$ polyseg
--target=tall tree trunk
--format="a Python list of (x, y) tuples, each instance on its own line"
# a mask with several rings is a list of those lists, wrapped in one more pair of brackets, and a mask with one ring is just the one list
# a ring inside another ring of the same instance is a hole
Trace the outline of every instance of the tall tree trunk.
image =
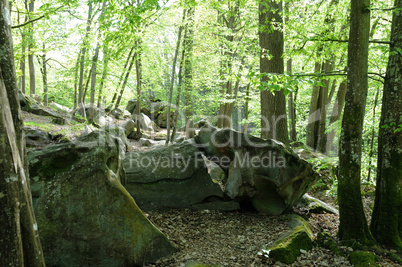
[[(220, 93), (223, 100), (230, 99), (233, 97), (232, 94), (233, 85), (231, 76), (233, 67), (234, 53), (233, 45), (235, 33), (240, 26), (240, 2), (235, 0), (234, 6), (229, 0), (228, 5), (228, 16), (225, 16), (225, 14), (218, 15), (218, 23), (227, 28), (229, 33), (225, 37), (225, 41), (221, 47), (223, 54), (223, 58), (221, 64), (222, 65), (220, 74), (222, 81)], [(230, 103), (226, 102), (220, 104), (219, 112), (218, 117), (218, 127), (231, 128), (231, 119), (227, 117), (230, 107)], [(225, 82), (225, 73), (227, 77)]]
[(247, 121), (249, 117), (249, 106), (250, 96), (249, 98), (250, 92), (250, 87), (251, 83), (249, 82), (247, 85), (246, 89), (245, 106), (245, 117), (246, 123), (244, 124), (242, 132), (245, 134), (249, 133), (248, 132), (248, 123)]
[[(100, 46), (99, 44), (101, 37), (101, 33), (99, 33), (98, 38), (97, 44), (96, 46), (95, 53), (92, 60), (91, 75), (91, 86), (90, 99), (89, 118), (89, 122), (93, 122), (94, 120), (94, 108), (95, 104), (96, 78), (97, 63), (98, 59)], [(106, 4), (106, 0), (104, 0), (101, 9), (101, 13), (99, 19), (101, 25), (103, 21), (104, 11)]]
[(338, 199), (340, 215), (339, 236), (342, 241), (352, 244), (357, 241), (363, 244), (369, 244), (375, 242), (369, 230), (363, 208), (361, 196), (361, 158), (362, 134), (365, 108), (368, 86), (368, 51), (370, 24), (370, 0), (351, 0), (350, 28), (348, 50), (348, 66), (347, 89), (340, 141), (338, 188)]
[(45, 41), (43, 44), (42, 65), (43, 77), (43, 88), (44, 98), (43, 102), (45, 106), (48, 106), (48, 92), (47, 75), (47, 65), (46, 52)]
[[(25, 95), (26, 91), (26, 46), (27, 38), (25, 30), (23, 28), (21, 35), (21, 51), (22, 53), (20, 61), (21, 76), (20, 77), (20, 88), (23, 94), (24, 93)], [(27, 21), (28, 18), (26, 17), (25, 21)]]
[(91, 83), (90, 100), (89, 117), (88, 115), (89, 122), (93, 122), (94, 120), (94, 114), (95, 98), (96, 78), (96, 74), (97, 64), (99, 53), (99, 43), (98, 43), (95, 50), (95, 53), (92, 60), (91, 75)]
[[(320, 98), (319, 96), (320, 102), (319, 108), (320, 112), (320, 119), (318, 122), (318, 130), (317, 143), (317, 147), (316, 147), (319, 152), (326, 153), (326, 138), (327, 140), (326, 131), (326, 123), (328, 104), (328, 96), (330, 84), (328, 79), (325, 79), (324, 82), (325, 86), (321, 87), (320, 90)], [(333, 60), (328, 60), (323, 63), (323, 70), (325, 74), (331, 73), (333, 69)]]
[(81, 50), (80, 68), (79, 72), (78, 93), (79, 93), (78, 98), (78, 106), (81, 110), (82, 114), (81, 115), (85, 118), (86, 118), (85, 107), (83, 101), (84, 96), (85, 98), (83, 85), (84, 75), (84, 69), (86, 52), (87, 50), (89, 33), (91, 28), (92, 18), (92, 1), (89, 1), (88, 6), (89, 4), (88, 11), (88, 16), (87, 21), (86, 30)]
[[(182, 50), (180, 63), (178, 77), (178, 88), (177, 90), (175, 108), (176, 110), (173, 116), (173, 127), (171, 137), (171, 141), (173, 141), (176, 133), (177, 122), (178, 120), (180, 109), (180, 101), (181, 91), (183, 84), (183, 75), (184, 63), (186, 55), (186, 52), (185, 47), (183, 44)], [(187, 31), (185, 31), (184, 38), (185, 39), (186, 39)]]
[(0, 154), (2, 159), (0, 162), (0, 187), (2, 192), (0, 194), (0, 249), (1, 253), (0, 262), (0, 266), (45, 266), (42, 249), (39, 237), (36, 220), (34, 216), (31, 193), (29, 188), (28, 167), (25, 161), (25, 142), (23, 132), (23, 126), (18, 95), (18, 90), (15, 70), (12, 39), (11, 32), (11, 21), (7, 20), (10, 16), (9, 0), (0, 0), (0, 10), (2, 10), (2, 16), (0, 16), (0, 50), (3, 54), (0, 58), (0, 141), (2, 145), (0, 147)]
[[(346, 91), (347, 87), (346, 80), (343, 80), (339, 86), (339, 87), (337, 95), (333, 108), (331, 115), (330, 120), (328, 127), (329, 127), (336, 122), (341, 118), (342, 112), (344, 106)], [(326, 143), (326, 150), (327, 154), (329, 153), (332, 147), (336, 134), (336, 130), (334, 129), (328, 133)]]
[(137, 94), (136, 115), (137, 118), (136, 123), (136, 135), (138, 139), (141, 137), (140, 115), (141, 105), (141, 97), (142, 77), (142, 65), (141, 61), (142, 51), (142, 40), (140, 39), (135, 42), (136, 47), (135, 60), (136, 70), (137, 90)]
[(170, 126), (171, 120), (170, 122), (171, 108), (172, 100), (174, 85), (175, 79), (176, 67), (177, 59), (180, 47), (182, 31), (183, 31), (186, 15), (187, 10), (185, 9), (184, 8), (183, 13), (182, 22), (179, 28), (175, 52), (172, 65), (172, 71), (171, 78), (169, 95), (169, 99), (167, 111), (167, 128), (166, 145), (168, 145), (171, 140), (170, 139)]
[[(316, 134), (317, 130), (316, 128), (317, 122), (319, 119), (318, 104), (320, 88), (317, 84), (314, 84), (313, 86), (309, 112), (308, 124), (306, 128), (306, 145), (314, 149), (316, 146), (317, 137)], [(321, 70), (321, 63), (317, 61), (316, 63), (315, 61), (314, 73), (319, 74)], [(319, 79), (317, 78), (316, 83)]]
[(133, 56), (134, 57), (133, 53), (135, 49), (135, 46), (133, 46), (130, 50), (125, 63), (122, 73), (119, 79), (118, 86), (117, 86), (111, 102), (110, 105), (111, 107), (114, 104), (118, 94), (120, 86), (123, 81), (124, 77), (126, 77), (127, 73), (126, 75), (127, 70), (128, 72), (127, 68), (129, 64), (132, 60)]
[(118, 97), (116, 101), (114, 109), (117, 109), (120, 104), (122, 97), (124, 93), (125, 88), (127, 84), (128, 80), (130, 74), (135, 61), (137, 56), (137, 52), (136, 51), (133, 55), (132, 53), (132, 58), (129, 64), (129, 66), (126, 72), (124, 77), (123, 82), (121, 85), (120, 92)]
[(99, 88), (98, 99), (97, 103), (97, 107), (100, 108), (101, 106), (103, 92), (103, 88), (106, 80), (108, 67), (109, 57), (108, 52), (108, 48), (107, 44), (104, 43), (103, 52), (103, 70)]
[(372, 163), (374, 152), (374, 145), (375, 135), (377, 131), (376, 130), (375, 119), (376, 121), (376, 111), (378, 103), (379, 94), (380, 90), (380, 87), (378, 87), (376, 92), (374, 101), (373, 106), (373, 115), (371, 131), (370, 150), (368, 155), (369, 159), (368, 170), (367, 178), (367, 182), (370, 182), (371, 180), (371, 172), (373, 168)]
[[(288, 95), (288, 108), (290, 124), (290, 141), (294, 142), (297, 140), (296, 125), (296, 114), (294, 104), (294, 97), (293, 92), (290, 92)], [(288, 74), (291, 74), (292, 72), (292, 59), (289, 59), (287, 62), (287, 70)]]
[[(273, 0), (262, 0), (259, 5), (259, 22), (260, 26), (259, 35), (259, 40), (261, 48), (265, 51), (269, 51), (270, 55), (265, 52), (260, 56), (260, 73), (264, 75), (261, 79), (261, 84), (269, 83), (269, 79), (268, 74), (283, 74), (284, 70), (284, 61), (282, 56), (284, 47), (283, 31), (280, 29), (283, 27), (282, 18), (282, 1), (277, 2)], [(261, 92), (261, 137), (279, 140), (285, 144), (289, 143), (287, 123), (286, 106), (286, 98), (283, 90), (276, 91), (274, 95), (268, 88)]]
[(73, 107), (74, 111), (77, 107), (78, 105), (78, 78), (79, 80), (78, 74), (78, 70), (79, 70), (81, 54), (82, 50), (80, 49), (78, 53), (78, 55), (76, 63), (74, 70), (74, 109)]
[(194, 136), (193, 109), (192, 93), (193, 89), (192, 78), (192, 71), (193, 49), (194, 23), (194, 18), (195, 8), (190, 6), (187, 13), (187, 22), (186, 26), (187, 34), (184, 40), (184, 47), (186, 51), (184, 66), (184, 72), (185, 102), (185, 106), (186, 138), (193, 138)]
[[(30, 80), (30, 94), (35, 96), (36, 92), (35, 69), (34, 62), (34, 56), (33, 52), (34, 46), (34, 32), (33, 27), (34, 29), (34, 25), (33, 21), (30, 25), (29, 30), (29, 34), (28, 55), (29, 74)], [(34, 11), (34, 0), (29, 1), (29, 10), (30, 18), (32, 18), (32, 16), (31, 16)]]
[(400, 52), (402, 45), (402, 15), (400, 11), (398, 12), (402, 7), (402, 0), (395, 0), (395, 9), (392, 22), (390, 54), (387, 69), (384, 86), (380, 125), (379, 132), (377, 174), (376, 194), (371, 226), (371, 231), (378, 242), (383, 245), (394, 248), (400, 253), (402, 253), (402, 188), (401, 184), (402, 178), (402, 135), (401, 131), (402, 119), (402, 56)]

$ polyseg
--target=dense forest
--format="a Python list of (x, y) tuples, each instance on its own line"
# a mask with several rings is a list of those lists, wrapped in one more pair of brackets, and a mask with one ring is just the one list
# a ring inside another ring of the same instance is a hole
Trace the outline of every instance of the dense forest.
[[(175, 132), (183, 132), (188, 140), (197, 133), (193, 126), (202, 120), (218, 129), (232, 129), (242, 134), (277, 140), (286, 147), (307, 149), (322, 156), (308, 161), (319, 168), (337, 166), (328, 192), (334, 196), (339, 207), (338, 240), (357, 249), (380, 246), (402, 253), (402, 0), (0, 0), (2, 15), (0, 21), (1, 148), (0, 208), (20, 202), (27, 206), (11, 216), (8, 210), (1, 214), (0, 221), (15, 232), (0, 241), (3, 250), (4, 242), (15, 242), (15, 251), (0, 255), (0, 262), (20, 266), (24, 259), (32, 262), (32, 266), (43, 266), (29, 186), (24, 185), (24, 168), (27, 169), (19, 102), (22, 94), (39, 100), (45, 108), (60, 105), (72, 110), (81, 123), (99, 128), (101, 123), (95, 118), (100, 109), (108, 114), (122, 114), (126, 108), (136, 118), (136, 132), (132, 138), (139, 140), (145, 130), (139, 126), (144, 112), (161, 128), (166, 128), (166, 144), (173, 143)], [(375, 188), (375, 201), (370, 222), (366, 217), (362, 201), (362, 185)], [(154, 107), (166, 103), (166, 114), (163, 121)], [(5, 202), (3, 196), (14, 193), (17, 200)], [(23, 182), (17, 186), (10, 185), (10, 177)], [(12, 220), (25, 221), (22, 226)]]

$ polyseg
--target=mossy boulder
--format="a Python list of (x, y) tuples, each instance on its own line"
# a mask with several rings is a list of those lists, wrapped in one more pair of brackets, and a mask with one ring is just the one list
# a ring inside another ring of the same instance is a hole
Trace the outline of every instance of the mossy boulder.
[(95, 131), (72, 142), (56, 145), (51, 145), (41, 150), (36, 149), (29, 152), (28, 156), (35, 213), (45, 257), (46, 265), (52, 266), (140, 266), (144, 263), (155, 262), (160, 258), (168, 256), (175, 251), (175, 246), (149, 221), (138, 207), (133, 199), (123, 186), (125, 176), (122, 163), (124, 155), (124, 146), (121, 140), (106, 132)]
[(290, 264), (294, 262), (299, 255), (301, 254), (300, 250), (309, 250), (313, 248), (313, 234), (308, 224), (304, 219), (299, 216), (295, 215), (291, 215), (289, 225), (292, 228), (287, 232), (274, 243), (269, 249), (269, 257), (286, 264)]
[(281, 143), (274, 140), (267, 140), (228, 129), (219, 130), (211, 125), (206, 124), (200, 130), (195, 139), (196, 142), (210, 160), (214, 162), (222, 168), (226, 175), (227, 179), (224, 185), (227, 195), (238, 202), (247, 204), (252, 203), (255, 209), (260, 212), (272, 215), (278, 215), (291, 208), (306, 192), (318, 179), (318, 174), (313, 169), (311, 164), (301, 159), (294, 153)]
[(147, 211), (156, 210), (163, 210), (185, 208), (197, 210), (201, 209), (230, 210), (238, 209), (239, 205), (226, 197), (219, 185), (213, 182), (206, 167), (201, 153), (195, 145), (190, 141), (183, 142), (167, 146), (157, 147), (151, 150), (138, 152), (130, 152), (126, 154), (124, 165), (126, 171), (127, 181), (126, 187), (128, 191), (136, 200), (140, 208)]
[(356, 251), (349, 254), (349, 260), (354, 266), (358, 267), (375, 266), (380, 266), (375, 263), (378, 261), (378, 257), (374, 254), (370, 252), (364, 251)]
[(335, 254), (339, 254), (341, 253), (339, 248), (337, 244), (329, 233), (324, 231), (318, 232), (316, 242), (319, 247), (322, 247), (330, 250)]

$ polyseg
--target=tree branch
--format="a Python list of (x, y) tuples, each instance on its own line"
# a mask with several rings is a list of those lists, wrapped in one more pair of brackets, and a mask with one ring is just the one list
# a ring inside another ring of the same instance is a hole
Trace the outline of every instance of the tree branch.
[[(45, 15), (43, 15), (39, 17), (25, 22), (19, 25), (14, 26), (10, 27), (13, 29), (23, 27), (29, 24), (39, 20), (45, 17)], [(61, 6), (59, 7), (53, 11), (51, 12), (55, 12), (62, 8), (64, 6)]]
[[(299, 51), (303, 49), (307, 42), (311, 41), (318, 42), (335, 42), (348, 43), (349, 41), (349, 40), (331, 39), (306, 39), (303, 44), (300, 48), (296, 49), (296, 51)], [(369, 40), (369, 43), (389, 44), (390, 46), (392, 43), (391, 41), (373, 40)]]
[(54, 61), (64, 68), (66, 69), (68, 68), (63, 65), (63, 64), (56, 60), (51, 58), (48, 58), (46, 61), (46, 62), (50, 60)]

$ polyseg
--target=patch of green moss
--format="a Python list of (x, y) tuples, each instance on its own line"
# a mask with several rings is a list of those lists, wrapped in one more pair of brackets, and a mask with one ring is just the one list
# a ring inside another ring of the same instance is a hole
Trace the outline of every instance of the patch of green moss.
[(74, 163), (78, 161), (80, 157), (77, 153), (70, 149), (66, 149), (61, 151), (58, 151), (58, 153), (54, 153), (52, 157), (41, 157), (41, 155), (35, 155), (35, 150), (28, 153), (28, 160), (30, 163), (30, 173), (34, 174), (38, 176), (43, 180), (46, 181), (53, 178), (56, 174), (68, 171)]
[(294, 262), (299, 255), (301, 254), (300, 249), (309, 250), (313, 248), (311, 236), (308, 233), (304, 225), (299, 225), (293, 229), (291, 234), (284, 237), (275, 242), (275, 243), (270, 249), (269, 253), (269, 257), (286, 264), (290, 264)]
[(339, 255), (341, 252), (337, 244), (333, 239), (332, 236), (327, 232), (323, 231), (318, 233), (316, 243), (317, 241), (317, 245), (320, 247), (326, 248), (330, 250), (335, 254)]
[(380, 266), (375, 263), (378, 261), (378, 257), (374, 254), (366, 251), (356, 251), (349, 254), (349, 260), (353, 265), (357, 267), (374, 266)]

